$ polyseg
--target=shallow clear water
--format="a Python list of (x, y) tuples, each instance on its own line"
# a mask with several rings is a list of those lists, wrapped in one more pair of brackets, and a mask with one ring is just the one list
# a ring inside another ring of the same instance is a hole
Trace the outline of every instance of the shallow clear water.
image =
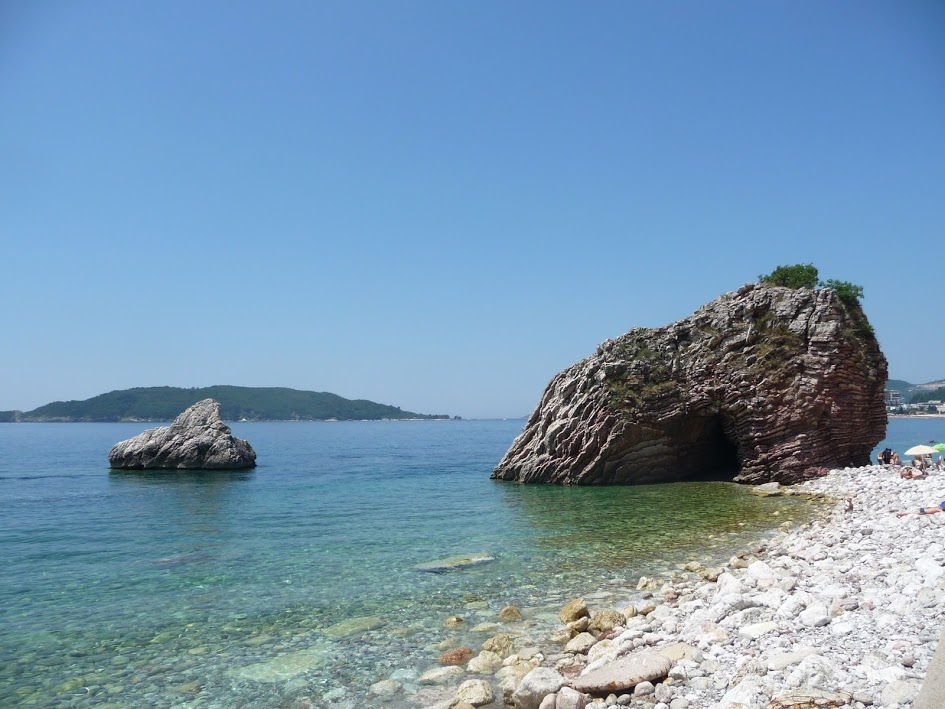
[[(433, 666), (443, 648), (463, 643), (473, 648), (502, 628), (472, 630), (477, 623), (496, 622), (499, 608), (517, 604), (527, 618), (519, 627), (540, 640), (554, 624), (554, 614), (571, 596), (591, 594), (600, 608), (631, 598), (638, 578), (693, 559), (718, 560), (789, 518), (804, 517), (805, 503), (792, 498), (756, 498), (738, 485), (706, 482), (620, 488), (568, 488), (492, 482), (488, 474), (522, 427), (522, 421), (459, 422), (241, 423), (232, 428), (255, 446), (260, 466), (249, 472), (111, 473), (106, 464), (110, 446), (154, 424), (0, 424), (0, 706), (293, 707), (304, 696), (316, 705), (351, 706), (375, 682), (395, 676), (405, 689), (389, 706), (415, 706), (416, 674)], [(471, 552), (493, 555), (494, 562), (440, 574), (417, 572), (414, 565)], [(945, 419), (937, 424), (906, 445), (944, 436)], [(460, 631), (443, 626), (451, 614), (467, 619)], [(891, 440), (908, 423), (890, 421)]]

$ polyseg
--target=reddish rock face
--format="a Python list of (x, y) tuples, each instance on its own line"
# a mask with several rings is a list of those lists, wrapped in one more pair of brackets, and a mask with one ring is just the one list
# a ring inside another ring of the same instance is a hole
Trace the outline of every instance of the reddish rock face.
[(473, 651), (469, 648), (463, 647), (459, 647), (447, 651), (440, 656), (440, 663), (447, 666), (454, 665), (463, 665), (472, 657)]
[(872, 448), (884, 437), (886, 424), (884, 400), (887, 364), (860, 305), (842, 302), (831, 289), (791, 289), (751, 283), (712, 302), (682, 321), (657, 329), (634, 328), (620, 338), (603, 342), (595, 354), (553, 377), (525, 428), (492, 474), (493, 479), (571, 484), (600, 484), (665, 482), (713, 475), (748, 483), (793, 483), (833, 467), (866, 465)]

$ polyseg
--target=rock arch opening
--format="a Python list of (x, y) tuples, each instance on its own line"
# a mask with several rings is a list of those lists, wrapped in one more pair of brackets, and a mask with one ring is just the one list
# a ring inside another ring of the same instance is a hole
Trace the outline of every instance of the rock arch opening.
[(685, 479), (703, 481), (732, 481), (740, 472), (740, 465), (738, 445), (728, 431), (727, 421), (722, 414), (688, 420), (685, 425), (688, 432), (689, 444), (681, 446), (682, 454), (679, 463)]

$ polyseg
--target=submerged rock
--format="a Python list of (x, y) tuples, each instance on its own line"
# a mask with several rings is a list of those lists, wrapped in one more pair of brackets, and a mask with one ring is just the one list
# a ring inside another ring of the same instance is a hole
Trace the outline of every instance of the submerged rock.
[(327, 643), (317, 643), (308, 648), (283, 655), (261, 662), (229, 670), (230, 675), (239, 679), (250, 680), (260, 682), (281, 682), (307, 672), (324, 664), (331, 649)]
[(373, 616), (367, 616), (365, 617), (356, 617), (328, 626), (322, 631), (327, 635), (333, 637), (344, 637), (377, 629), (383, 625), (383, 619)]
[(749, 284), (706, 305), (686, 319), (658, 329), (634, 328), (621, 337), (601, 344), (594, 355), (554, 376), (522, 432), (493, 472), (493, 479), (572, 484), (599, 484), (665, 482), (714, 474), (749, 483), (792, 483), (826, 472), (827, 468), (868, 464), (871, 450), (885, 435), (886, 415), (883, 396), (888, 366), (860, 304), (844, 302), (830, 289), (791, 289), (768, 285)]
[(112, 468), (127, 469), (241, 469), (255, 467), (256, 454), (248, 442), (232, 436), (230, 428), (220, 419), (220, 404), (212, 399), (206, 399), (191, 406), (178, 416), (171, 425), (147, 430), (136, 436), (116, 444), (109, 453), (109, 462)]
[(460, 569), (487, 563), (496, 560), (494, 556), (483, 553), (475, 554), (454, 556), (420, 564), (414, 566), (414, 570), (436, 573), (440, 573), (448, 571)]

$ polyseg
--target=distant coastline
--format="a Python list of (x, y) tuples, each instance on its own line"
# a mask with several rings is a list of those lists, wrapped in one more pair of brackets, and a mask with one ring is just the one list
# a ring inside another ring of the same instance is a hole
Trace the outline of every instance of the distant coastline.
[[(452, 417), (443, 415), (420, 418), (334, 419), (279, 419), (271, 418), (243, 419), (238, 420), (223, 418), (226, 423), (357, 423), (380, 422), (408, 422), (427, 421), (442, 422), (461, 421), (463, 417), (456, 416)], [(173, 418), (144, 418), (106, 419), (99, 420), (71, 418), (29, 418), (24, 417), (14, 420), (0, 418), (0, 423), (135, 423), (168, 424), (172, 422)], [(6, 414), (11, 412), (0, 412)]]
[(146, 423), (171, 421), (186, 408), (203, 399), (212, 398), (220, 402), (222, 419), (231, 422), (351, 421), (451, 420), (460, 418), (442, 414), (424, 414), (403, 410), (399, 407), (366, 400), (352, 400), (327, 392), (314, 392), (283, 388), (264, 388), (218, 385), (202, 388), (152, 387), (118, 390), (80, 401), (53, 402), (29, 411), (0, 411), (0, 423), (32, 423), (123, 422)]

